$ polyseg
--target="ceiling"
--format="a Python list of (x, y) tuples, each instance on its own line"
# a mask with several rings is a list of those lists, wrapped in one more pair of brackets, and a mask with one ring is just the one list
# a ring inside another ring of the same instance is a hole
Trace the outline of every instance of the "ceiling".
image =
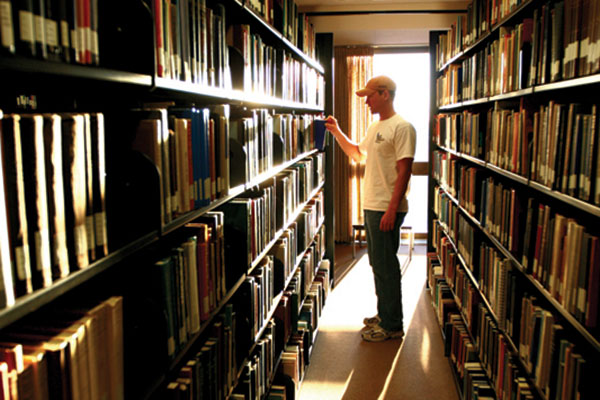
[[(331, 6), (361, 5), (368, 6), (375, 4), (383, 4), (391, 6), (396, 5), (415, 4), (419, 4), (422, 6), (435, 3), (457, 3), (457, 0), (401, 0), (397, 1), (383, 0), (321, 0), (323, 1), (315, 0), (295, 0), (298, 6), (314, 5)], [(470, 1), (464, 1), (463, 3), (467, 3)]]
[(309, 13), (312, 22), (317, 32), (333, 32), (335, 45), (366, 46), (427, 46), (430, 30), (446, 30), (457, 18), (457, 12), (465, 10), (469, 1), (443, 0), (427, 1), (405, 0), (398, 1), (380, 0), (295, 0), (298, 5), (299, 11)]

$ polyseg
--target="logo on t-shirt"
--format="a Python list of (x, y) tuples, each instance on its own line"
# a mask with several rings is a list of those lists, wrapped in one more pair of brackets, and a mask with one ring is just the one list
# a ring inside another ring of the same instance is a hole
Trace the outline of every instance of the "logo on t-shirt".
[(384, 141), (384, 140), (380, 132), (378, 132), (376, 136), (376, 140), (375, 141), (376, 143), (380, 143)]

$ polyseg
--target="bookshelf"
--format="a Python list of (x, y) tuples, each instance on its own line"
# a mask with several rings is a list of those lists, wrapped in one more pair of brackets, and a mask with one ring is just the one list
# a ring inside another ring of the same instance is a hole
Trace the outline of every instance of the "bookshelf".
[[(316, 150), (312, 121), (331, 109), (333, 43), (329, 34), (316, 37), (306, 16), (298, 13), (293, 0), (271, 3), (230, 0), (92, 2), (53, 0), (33, 3), (3, 2), (0, 41), (0, 110), (3, 183), (0, 195), (7, 204), (0, 221), (3, 300), (7, 305), (0, 309), (0, 344), (25, 340), (25, 368), (9, 378), (16, 389), (21, 378), (43, 364), (55, 374), (35, 381), (35, 391), (62, 392), (69, 398), (154, 399), (187, 396), (227, 399), (266, 398), (271, 391), (290, 395), (299, 388), (318, 329), (318, 320), (333, 281), (333, 197), (329, 183), (330, 149)], [(59, 337), (71, 365), (89, 358), (89, 369), (52, 364)], [(48, 29), (31, 37), (25, 31), (28, 16), (44, 21)], [(65, 202), (56, 195), (61, 168), (65, 173)], [(33, 167), (20, 158), (35, 148), (40, 162)], [(36, 192), (48, 197), (43, 207), (29, 205)], [(41, 228), (23, 216), (35, 208)], [(66, 222), (59, 223), (57, 204), (65, 208)], [(30, 237), (20, 237), (21, 229), (31, 231)], [(45, 146), (26, 145), (33, 138)], [(68, 31), (52, 30), (63, 25)]]
[(599, 159), (597, 138), (598, 126), (594, 96), (598, 82), (595, 21), (600, 14), (595, 1), (544, 1), (498, 2), (474, 0), (449, 31), (430, 32), (432, 74), (429, 239), (429, 285), (432, 290), (432, 301), (440, 322), (461, 396), (487, 395), (504, 400), (518, 393), (528, 399), (593, 398), (592, 370), (600, 365), (600, 336), (597, 325), (597, 263), (596, 253), (598, 205), (596, 196)]

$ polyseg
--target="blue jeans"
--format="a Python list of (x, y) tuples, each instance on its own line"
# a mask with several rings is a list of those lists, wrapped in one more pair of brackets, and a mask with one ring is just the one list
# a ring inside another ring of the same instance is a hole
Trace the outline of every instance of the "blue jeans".
[(396, 331), (403, 330), (403, 317), (401, 287), (401, 276), (400, 265), (397, 255), (400, 236), (400, 228), (406, 215), (404, 212), (398, 213), (393, 231), (383, 232), (379, 229), (380, 221), (385, 213), (380, 211), (364, 210), (364, 217), (369, 261), (374, 273), (375, 288), (377, 297), (377, 306), (378, 314), (381, 320), (380, 326), (389, 331)]

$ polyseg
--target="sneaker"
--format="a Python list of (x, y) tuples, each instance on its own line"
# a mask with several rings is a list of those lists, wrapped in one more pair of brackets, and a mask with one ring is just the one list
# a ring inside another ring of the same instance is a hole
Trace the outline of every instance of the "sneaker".
[(386, 330), (378, 324), (370, 329), (362, 333), (362, 339), (366, 341), (373, 342), (379, 342), (384, 341), (390, 339), (402, 339), (404, 336), (404, 330), (394, 331), (390, 331)]
[(371, 328), (377, 325), (381, 322), (381, 320), (378, 315), (374, 315), (376, 316), (364, 318), (363, 322), (366, 327)]

